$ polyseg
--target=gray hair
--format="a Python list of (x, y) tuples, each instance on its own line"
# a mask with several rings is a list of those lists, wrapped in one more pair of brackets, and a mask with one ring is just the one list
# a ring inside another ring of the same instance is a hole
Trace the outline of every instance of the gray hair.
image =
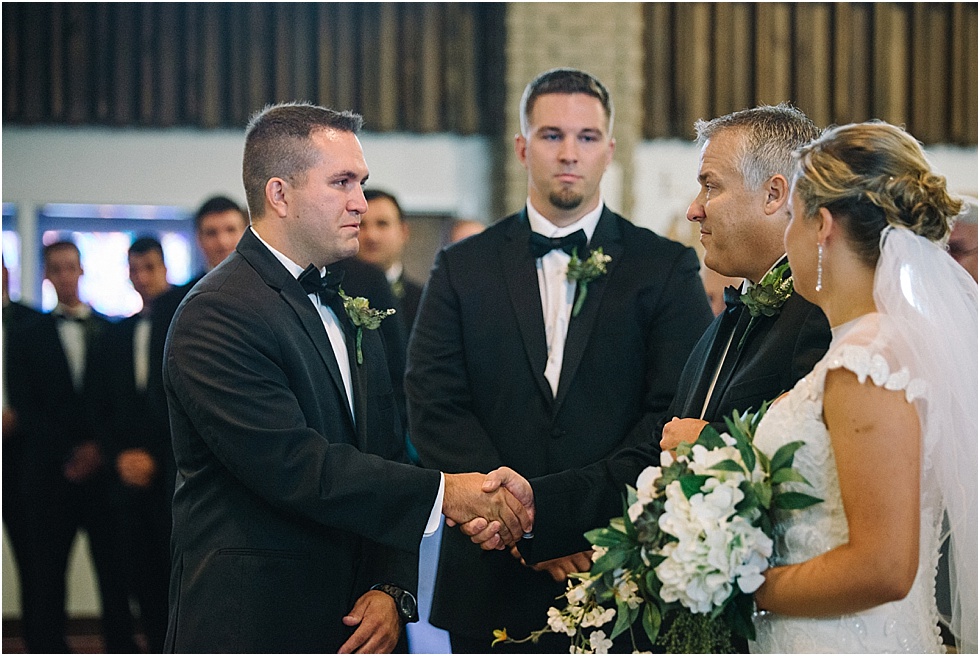
[(785, 102), (774, 106), (765, 105), (732, 113), (707, 121), (702, 119), (695, 123), (698, 144), (702, 145), (718, 133), (729, 130), (736, 131), (741, 137), (736, 155), (736, 165), (742, 174), (746, 189), (757, 190), (773, 175), (780, 174), (790, 181), (797, 168), (793, 152), (820, 135), (820, 129), (802, 112)]

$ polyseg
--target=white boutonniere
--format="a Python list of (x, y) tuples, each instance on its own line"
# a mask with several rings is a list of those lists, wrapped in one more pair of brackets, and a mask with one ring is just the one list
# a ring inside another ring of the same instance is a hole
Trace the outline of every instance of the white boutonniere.
[(341, 288), (338, 292), (348, 316), (357, 329), (356, 338), (356, 353), (358, 366), (363, 363), (362, 344), (363, 329), (373, 330), (379, 328), (382, 320), (396, 313), (395, 309), (378, 310), (370, 307), (368, 299), (361, 297), (348, 297)]
[(740, 297), (743, 303), (749, 311), (751, 316), (750, 322), (737, 347), (740, 351), (747, 336), (758, 319), (763, 316), (768, 317), (777, 315), (783, 305), (793, 293), (793, 276), (783, 277), (789, 266), (788, 262), (768, 272), (757, 284), (751, 285)]
[(604, 254), (602, 248), (600, 247), (592, 251), (586, 260), (580, 260), (577, 254), (577, 249), (573, 250), (567, 269), (567, 281), (577, 282), (576, 291), (576, 299), (572, 312), (573, 317), (578, 316), (587, 295), (588, 284), (607, 273), (607, 265), (612, 258)]

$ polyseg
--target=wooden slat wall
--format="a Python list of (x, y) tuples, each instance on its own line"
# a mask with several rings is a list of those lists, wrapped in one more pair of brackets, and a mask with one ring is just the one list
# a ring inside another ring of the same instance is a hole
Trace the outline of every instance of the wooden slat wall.
[(8, 124), (95, 124), (152, 126), (242, 127), (252, 113), (272, 101), (304, 100), (363, 113), (368, 131), (495, 133), (504, 127), (503, 32), (505, 6), (501, 3), (432, 3), (10, 3), (3, 10), (3, 121)]
[(903, 125), (924, 143), (977, 144), (978, 113), (977, 3), (645, 3), (645, 138), (692, 137), (694, 122), (759, 104), (791, 101), (822, 126), (877, 118)]

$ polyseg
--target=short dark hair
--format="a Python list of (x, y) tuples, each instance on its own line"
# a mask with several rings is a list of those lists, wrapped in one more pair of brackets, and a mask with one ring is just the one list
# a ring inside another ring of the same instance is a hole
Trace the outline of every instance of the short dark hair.
[(364, 190), (364, 195), (367, 202), (369, 203), (374, 200), (383, 199), (390, 201), (395, 207), (400, 221), (404, 221), (404, 217), (402, 209), (397, 199), (392, 193), (379, 189), (373, 189), (369, 188)]
[(273, 176), (293, 181), (317, 163), (317, 151), (311, 147), (310, 138), (315, 131), (332, 129), (356, 134), (363, 125), (363, 117), (350, 111), (338, 111), (307, 103), (290, 102), (270, 105), (258, 112), (250, 119), (246, 132), (243, 160), (243, 178), (249, 215), (254, 219), (262, 215), (264, 208), (265, 185)]
[(44, 246), (42, 253), (43, 255), (43, 261), (46, 263), (50, 254), (63, 250), (73, 250), (80, 260), (80, 252), (78, 246), (73, 242), (67, 239), (63, 239)]
[(136, 239), (131, 245), (128, 250), (128, 255), (140, 254), (140, 255), (155, 251), (159, 253), (162, 261), (164, 258), (163, 249), (161, 243), (157, 238), (150, 236), (143, 236)]
[(584, 94), (594, 97), (600, 101), (604, 110), (609, 123), (608, 128), (610, 135), (612, 131), (614, 112), (614, 107), (609, 93), (605, 86), (594, 76), (581, 70), (569, 68), (557, 68), (542, 73), (529, 83), (525, 89), (520, 103), (520, 116), (521, 132), (526, 138), (528, 134), (529, 118), (538, 97), (549, 94)]
[(206, 216), (233, 210), (241, 214), (246, 223), (248, 222), (246, 212), (233, 200), (225, 196), (218, 196), (210, 197), (200, 206), (195, 215), (194, 220), (195, 231), (199, 231), (201, 226), (202, 219)]

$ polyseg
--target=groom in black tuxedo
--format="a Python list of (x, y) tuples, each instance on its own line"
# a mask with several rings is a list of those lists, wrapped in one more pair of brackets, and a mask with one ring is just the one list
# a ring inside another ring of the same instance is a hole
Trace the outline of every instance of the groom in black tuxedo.
[(507, 493), (495, 497), (480, 492), (483, 474), (446, 475), (406, 464), (380, 330), (356, 329), (338, 292), (339, 276), (326, 268), (357, 253), (360, 216), (367, 207), (361, 187), (369, 174), (357, 136), (362, 117), (311, 105), (290, 103), (266, 108), (251, 121), (245, 139), (243, 174), (252, 224), (233, 253), (199, 282), (178, 307), (166, 342), (163, 378), (168, 400), (177, 473), (173, 507), (172, 571), (166, 651), (277, 653), (388, 652), (395, 648), (405, 622), (417, 620), (414, 592), (417, 585), (419, 544), (424, 532), (434, 532), (442, 513), (457, 521), (468, 521), (485, 511), (504, 520), (512, 536), (531, 528), (522, 506)]
[[(755, 409), (794, 386), (825, 353), (831, 339), (829, 324), (820, 309), (793, 293), (773, 317), (760, 316), (751, 326), (750, 310), (739, 302), (740, 291), (730, 288), (725, 294), (731, 306), (718, 316), (701, 338), (685, 366), (669, 416), (674, 417), (649, 442), (588, 467), (525, 481), (505, 473), (491, 474), (528, 501), (532, 492), (536, 513), (533, 539), (520, 542), (520, 553), (531, 563), (588, 548), (583, 534), (622, 514), (623, 493), (645, 467), (659, 464), (660, 449), (672, 449), (682, 441), (694, 442), (706, 423), (725, 432), (724, 416)], [(701, 190), (688, 209), (688, 219), (700, 223), (706, 265), (724, 275), (745, 278), (744, 290), (785, 261), (783, 235), (790, 213), (790, 185), (794, 168), (793, 150), (818, 136), (819, 130), (801, 112), (785, 105), (757, 107), (695, 124), (702, 149), (698, 178)], [(486, 525), (478, 520), (463, 528), (487, 549), (500, 545), (489, 531), (477, 532)]]
[[(609, 94), (599, 81), (582, 71), (561, 69), (543, 73), (528, 86), (521, 107), (522, 133), (516, 137), (516, 153), (528, 172), (528, 206), (477, 235), (440, 252), (423, 296), (410, 345), (406, 387), (412, 436), (424, 466), (453, 471), (488, 470), (505, 464), (531, 477), (586, 465), (646, 441), (664, 419), (685, 359), (711, 318), (694, 251), (633, 224), (604, 205), (599, 184), (614, 152)], [(495, 628), (523, 636), (546, 623), (548, 609), (564, 591), (567, 572), (582, 570), (590, 561), (584, 552), (530, 568), (508, 553), (485, 553), (456, 531), (444, 533), (430, 622), (449, 631), (453, 653), (488, 653)], [(586, 295), (565, 277), (573, 250), (580, 259), (600, 256), (609, 256), (606, 272), (589, 282)], [(536, 644), (520, 644), (519, 651), (563, 652), (568, 646), (563, 636), (549, 635)]]

